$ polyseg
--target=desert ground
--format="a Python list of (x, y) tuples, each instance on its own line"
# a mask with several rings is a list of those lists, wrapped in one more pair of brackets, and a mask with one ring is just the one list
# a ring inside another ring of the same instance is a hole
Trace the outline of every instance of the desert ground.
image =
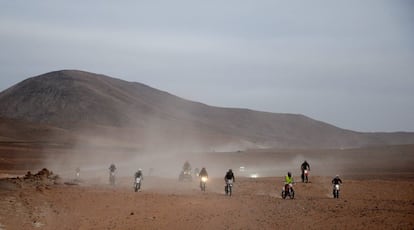
[[(60, 151), (42, 151), (41, 155), (29, 154), (9, 154), (21, 152), (36, 152), (36, 148), (10, 146), (3, 146), (0, 156), (2, 161), (0, 187), (0, 229), (219, 229), (414, 229), (414, 146), (385, 147), (351, 150), (262, 150), (237, 151), (232, 153), (207, 153), (182, 156), (173, 155), (164, 159), (159, 155), (151, 158), (143, 155), (133, 158), (124, 154), (122, 159), (103, 157), (99, 160), (84, 156), (85, 161), (58, 156)], [(188, 159), (194, 168), (205, 166), (209, 172), (210, 176), (205, 193), (200, 190), (197, 177), (191, 182), (178, 182), (178, 175), (183, 161)], [(282, 199), (280, 195), (283, 184), (283, 176), (288, 170), (293, 172), (296, 182), (294, 186), (296, 193), (295, 199)], [(224, 174), (229, 167), (234, 169), (236, 178), (233, 195), (229, 197), (224, 194)], [(134, 192), (132, 175), (137, 166), (144, 169), (144, 180), (141, 192)], [(311, 164), (310, 183), (301, 183), (299, 173), (299, 166), (305, 158)], [(343, 181), (339, 199), (332, 199), (331, 178), (338, 173)], [(108, 167), (110, 162), (116, 162), (118, 169), (115, 186), (108, 185)], [(36, 173), (45, 167), (54, 174), (25, 177), (27, 171), (32, 169), (32, 175)], [(80, 179), (75, 179), (75, 165), (80, 165), (81, 169)], [(239, 166), (244, 166), (246, 171), (239, 171)], [(153, 167), (153, 171), (150, 176), (148, 170)]]

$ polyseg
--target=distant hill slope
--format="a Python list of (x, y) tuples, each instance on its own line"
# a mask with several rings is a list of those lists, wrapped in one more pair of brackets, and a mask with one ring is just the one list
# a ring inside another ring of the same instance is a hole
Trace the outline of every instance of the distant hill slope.
[(363, 133), (346, 130), (310, 118), (302, 115), (259, 112), (246, 109), (235, 109), (214, 107), (180, 98), (170, 94), (139, 83), (133, 83), (97, 74), (74, 70), (62, 70), (48, 73), (27, 79), (7, 89), (0, 93), (0, 117), (8, 118), (59, 127), (66, 130), (83, 131), (92, 135), (103, 135), (107, 137), (122, 138), (143, 145), (158, 145), (163, 142), (184, 148), (199, 145), (202, 149), (219, 150), (226, 147), (230, 149), (266, 147), (287, 148), (321, 147), (321, 148), (354, 147), (373, 145), (402, 144), (409, 144), (414, 143), (414, 133)]

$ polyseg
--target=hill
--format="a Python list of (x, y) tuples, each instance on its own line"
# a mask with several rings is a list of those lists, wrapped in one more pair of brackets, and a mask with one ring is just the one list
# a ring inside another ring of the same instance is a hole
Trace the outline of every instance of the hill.
[[(414, 143), (414, 133), (364, 133), (345, 130), (323, 122), (312, 119), (303, 115), (261, 112), (247, 109), (221, 108), (187, 100), (139, 83), (125, 81), (107, 76), (76, 70), (61, 70), (26, 79), (0, 93), (0, 116), (4, 127), (4, 121), (21, 121), (36, 125), (41, 125), (69, 132), (76, 136), (100, 138), (106, 142), (112, 140), (145, 148), (170, 148), (207, 151), (227, 151), (251, 148), (305, 148), (309, 147), (326, 148), (344, 148), (376, 145), (405, 144)], [(5, 138), (10, 134), (6, 132), (1, 135)]]

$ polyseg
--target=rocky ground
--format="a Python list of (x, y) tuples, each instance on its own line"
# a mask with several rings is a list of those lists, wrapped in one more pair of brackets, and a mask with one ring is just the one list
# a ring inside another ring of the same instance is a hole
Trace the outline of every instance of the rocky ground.
[[(35, 146), (6, 146), (0, 149), (0, 230), (27, 229), (281, 229), (414, 229), (414, 172), (412, 168), (414, 161), (414, 146), (392, 146), (361, 149), (335, 150), (270, 150), (238, 151), (231, 153), (211, 153), (184, 156), (171, 154), (134, 156), (115, 154), (87, 154), (82, 151), (66, 152), (58, 148), (40, 149)], [(280, 195), (283, 184), (282, 177), (289, 169), (298, 181), (299, 166), (306, 158), (311, 165), (310, 183), (295, 183), (296, 196), (294, 200), (283, 200)], [(187, 158), (194, 167), (206, 166), (210, 176), (206, 192), (199, 191), (198, 178), (191, 182), (178, 182), (178, 175), (182, 164)], [(236, 180), (232, 197), (225, 197), (223, 175), (229, 167), (235, 169)], [(137, 167), (143, 167), (144, 179), (141, 192), (134, 192), (131, 178)], [(332, 199), (331, 178), (338, 173), (342, 176), (343, 182), (339, 199)], [(117, 168), (116, 185), (111, 187), (108, 182), (108, 164), (116, 161)], [(81, 167), (80, 178), (75, 179), (75, 169)], [(245, 172), (239, 171), (239, 166), (245, 166)]]
[(229, 197), (224, 194), (224, 181), (220, 178), (209, 178), (206, 192), (201, 192), (198, 186), (198, 181), (188, 182), (179, 182), (175, 179), (168, 179), (156, 177), (145, 177), (141, 192), (133, 192), (131, 178), (118, 178), (114, 187), (98, 179), (78, 180), (62, 180), (45, 169), (36, 174), (17, 179), (2, 179), (0, 183), (0, 229), (179, 229), (277, 229), (285, 227), (292, 229), (414, 229), (414, 175), (396, 176), (390, 175), (344, 178), (344, 183), (341, 189), (340, 199), (333, 199), (331, 193), (330, 177), (320, 176), (311, 176), (310, 183), (295, 183), (296, 196), (294, 200), (281, 200), (280, 193), (283, 183), (281, 177), (247, 178), (236, 178), (233, 196)]

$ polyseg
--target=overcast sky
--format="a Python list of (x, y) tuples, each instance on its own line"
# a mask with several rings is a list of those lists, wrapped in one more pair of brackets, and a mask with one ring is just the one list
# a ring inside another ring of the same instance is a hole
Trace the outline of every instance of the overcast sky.
[(126, 80), (143, 83), (187, 99), (221, 107), (238, 107), (270, 112), (302, 114), (343, 128), (360, 131), (414, 131), (414, 1), (387, 0), (321, 1), (234, 0), (142, 1), (103, 1), (99, 0), (77, 1), (51, 1), (0, 0), (0, 91), (29, 77), (60, 69), (76, 69), (99, 73)]

